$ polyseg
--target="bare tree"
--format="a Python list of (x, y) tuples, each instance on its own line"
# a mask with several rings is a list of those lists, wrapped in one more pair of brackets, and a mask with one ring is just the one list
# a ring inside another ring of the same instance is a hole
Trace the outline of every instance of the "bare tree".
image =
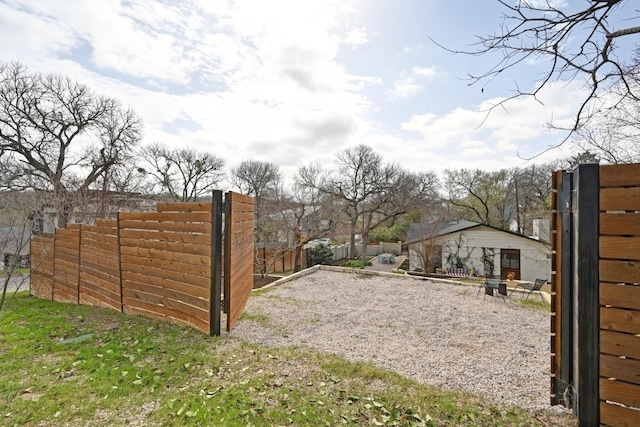
[(620, 102), (617, 109), (612, 111), (608, 114), (595, 117), (588, 123), (577, 131), (572, 140), (582, 152), (590, 152), (605, 163), (614, 164), (631, 163), (640, 161), (640, 104), (635, 101), (625, 100), (624, 102)]
[(442, 249), (445, 240), (440, 234), (446, 223), (440, 219), (435, 221), (416, 223), (412, 224), (410, 233), (413, 240), (409, 244), (411, 258), (419, 263), (421, 271), (426, 273), (430, 273), (434, 272), (435, 268), (442, 266)]
[(324, 171), (317, 165), (309, 165), (301, 170), (301, 176), (305, 185), (333, 197), (342, 203), (342, 208), (348, 219), (350, 230), (351, 254), (355, 254), (355, 233), (359, 229), (362, 235), (362, 260), (366, 261), (366, 248), (369, 231), (386, 221), (400, 216), (406, 213), (420, 201), (433, 196), (437, 185), (436, 175), (430, 173), (416, 174), (408, 173), (397, 165), (384, 163), (381, 156), (368, 146), (362, 144), (352, 148), (348, 148), (338, 153), (336, 157), (337, 168), (331, 171)]
[(515, 202), (512, 198), (511, 188), (511, 173), (505, 169), (494, 172), (486, 172), (479, 169), (472, 170), (468, 169), (445, 170), (445, 184), (449, 202), (458, 209), (458, 216), (467, 219), (503, 229), (507, 229), (509, 222), (514, 216), (513, 210)]
[(619, 41), (640, 34), (640, 28), (637, 24), (640, 18), (637, 10), (629, 10), (631, 2), (627, 0), (592, 0), (579, 3), (551, 0), (538, 1), (530, 0), (518, 0), (514, 2), (498, 0), (503, 10), (503, 21), (498, 31), (487, 36), (479, 36), (475, 50), (453, 52), (480, 55), (496, 53), (502, 57), (491, 68), (483, 72), (470, 74), (470, 84), (481, 84), (483, 89), (494, 79), (531, 62), (540, 63), (546, 60), (548, 65), (534, 89), (528, 91), (516, 82), (515, 94), (501, 103), (517, 97), (532, 96), (536, 99), (542, 89), (550, 82), (579, 80), (585, 81), (588, 92), (568, 130), (573, 132), (581, 127), (595, 112), (616, 109), (620, 102), (627, 100), (639, 101), (640, 97), (640, 88), (637, 83), (639, 58), (619, 48)]
[(295, 271), (299, 271), (301, 267), (303, 248), (305, 242), (321, 237), (325, 233), (329, 231), (330, 220), (323, 218), (330, 212), (326, 208), (328, 200), (317, 188), (310, 188), (304, 185), (304, 181), (301, 176), (302, 168), (299, 171), (294, 183), (289, 190), (287, 215), (285, 215), (286, 221), (292, 236), (291, 242), (295, 252)]
[[(64, 227), (72, 214), (74, 193), (86, 191), (119, 162), (124, 154), (130, 151), (140, 138), (142, 126), (140, 120), (133, 111), (124, 108), (114, 99), (94, 94), (88, 87), (59, 75), (45, 75), (30, 73), (27, 68), (17, 63), (0, 63), (0, 157), (10, 156), (10, 161), (5, 164), (13, 166), (13, 172), (27, 185), (52, 191), (59, 227)], [(73, 150), (72, 143), (81, 140), (92, 148), (85, 150)]]
[(140, 148), (139, 157), (142, 163), (138, 168), (139, 172), (151, 178), (154, 185), (158, 187), (161, 192), (168, 192), (172, 200), (184, 202), (195, 201), (200, 197), (209, 194), (224, 177), (225, 160), (211, 153), (201, 152), (189, 148), (173, 149), (168, 148), (165, 144), (157, 143)]
[(255, 197), (255, 208), (256, 238), (257, 243), (261, 242), (264, 238), (265, 226), (262, 219), (267, 217), (269, 213), (265, 211), (269, 198), (275, 199), (278, 191), (281, 185), (282, 177), (279, 166), (275, 163), (265, 162), (257, 160), (246, 160), (241, 162), (238, 166), (232, 169), (230, 176), (231, 183), (242, 193), (251, 196)]

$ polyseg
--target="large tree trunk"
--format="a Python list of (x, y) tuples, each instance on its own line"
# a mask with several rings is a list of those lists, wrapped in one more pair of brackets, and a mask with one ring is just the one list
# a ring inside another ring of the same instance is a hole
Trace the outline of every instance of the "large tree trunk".
[(58, 182), (54, 184), (55, 201), (54, 199), (56, 211), (56, 228), (65, 228), (71, 217), (73, 208), (72, 194), (60, 183)]

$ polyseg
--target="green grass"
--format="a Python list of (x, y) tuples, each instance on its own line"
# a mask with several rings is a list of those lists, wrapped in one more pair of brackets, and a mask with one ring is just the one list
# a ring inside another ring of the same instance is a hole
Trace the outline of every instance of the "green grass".
[[(17, 268), (12, 271), (12, 275), (26, 275), (30, 274), (30, 269), (28, 268)], [(0, 277), (2, 276), (6, 276), (7, 274), (8, 273), (4, 270), (0, 270)]]
[[(98, 308), (47, 302), (21, 293), (9, 301), (0, 316), (0, 425), (13, 426), (104, 425), (123, 426), (135, 422), (147, 426), (206, 426), (210, 425), (243, 426), (291, 425), (296, 426), (342, 425), (437, 426), (447, 425), (506, 426), (526, 426), (543, 425), (535, 416), (517, 407), (497, 407), (471, 394), (448, 392), (424, 386), (366, 363), (352, 363), (340, 357), (317, 352), (303, 347), (273, 348), (255, 345), (232, 338), (210, 337), (188, 328)], [(254, 316), (253, 321), (265, 322), (269, 319)]]
[(371, 266), (372, 262), (369, 260), (365, 262), (361, 260), (348, 260), (342, 265), (345, 267), (354, 268), (358, 268), (362, 269), (366, 266)]

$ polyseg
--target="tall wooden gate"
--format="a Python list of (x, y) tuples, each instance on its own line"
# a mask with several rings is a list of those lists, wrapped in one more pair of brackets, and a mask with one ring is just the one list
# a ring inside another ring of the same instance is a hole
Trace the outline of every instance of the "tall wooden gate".
[[(231, 329), (242, 311), (253, 286), (253, 198), (229, 192), (223, 204), (222, 191), (214, 191), (212, 202), (200, 203), (158, 203), (157, 212), (119, 212), (117, 220), (97, 220), (96, 225), (70, 224), (66, 229), (56, 229), (54, 233), (31, 238), (31, 292), (35, 296), (61, 302), (96, 305), (131, 313), (183, 323), (212, 335), (220, 335), (222, 307), (227, 310), (227, 330)], [(225, 280), (223, 297), (222, 276)]]
[(600, 166), (596, 164), (579, 165), (573, 172), (557, 171), (553, 177), (554, 188), (552, 234), (553, 238), (551, 344), (551, 403), (564, 405), (572, 408), (581, 425), (640, 426), (640, 164)]

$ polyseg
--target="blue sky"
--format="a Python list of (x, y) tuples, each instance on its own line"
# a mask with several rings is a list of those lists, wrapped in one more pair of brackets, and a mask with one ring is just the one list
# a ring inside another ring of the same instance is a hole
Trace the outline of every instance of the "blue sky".
[[(167, 1), (125, 0), (0, 0), (0, 61), (19, 61), (35, 71), (65, 74), (133, 107), (145, 122), (144, 144), (162, 142), (175, 147), (187, 146), (216, 153), (232, 167), (249, 158), (279, 163), (287, 176), (307, 162), (332, 163), (338, 151), (357, 144), (368, 144), (387, 160), (401, 164), (409, 170), (442, 172), (446, 168), (477, 167), (489, 170), (529, 164), (520, 157), (531, 157), (558, 143), (563, 135), (546, 129), (546, 122), (570, 120), (580, 100), (581, 87), (560, 82), (551, 84), (540, 96), (543, 105), (532, 99), (517, 99), (485, 119), (484, 109), (512, 93), (515, 78), (524, 89), (531, 89), (539, 75), (541, 64), (529, 63), (493, 82), (481, 92), (480, 86), (468, 86), (466, 75), (492, 66), (492, 58), (449, 54), (430, 41), (430, 37), (454, 49), (465, 49), (479, 36), (497, 31), (501, 12), (496, 1), (428, 0), (315, 0), (225, 1), (201, 0)], [(536, 163), (570, 155), (569, 146), (534, 158)]]

